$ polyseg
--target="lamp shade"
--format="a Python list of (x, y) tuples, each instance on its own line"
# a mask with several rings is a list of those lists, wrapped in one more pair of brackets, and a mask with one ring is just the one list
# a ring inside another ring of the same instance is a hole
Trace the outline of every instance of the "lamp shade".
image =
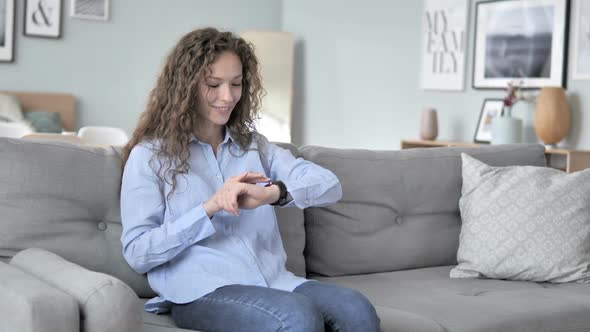
[(570, 126), (571, 114), (570, 108), (564, 90), (559, 87), (543, 87), (537, 98), (534, 120), (534, 128), (537, 135), (543, 143), (550, 145), (554, 145), (568, 135)]

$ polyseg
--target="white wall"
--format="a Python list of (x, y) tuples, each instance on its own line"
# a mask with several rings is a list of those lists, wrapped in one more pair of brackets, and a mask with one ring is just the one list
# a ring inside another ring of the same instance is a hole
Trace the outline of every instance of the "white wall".
[(78, 100), (78, 125), (108, 125), (121, 127), (131, 132), (135, 126), (139, 115), (143, 110), (148, 93), (152, 88), (165, 56), (169, 50), (182, 35), (197, 27), (210, 25), (235, 31), (250, 29), (281, 29), (281, 2), (276, 0), (207, 0), (111, 0), (111, 19), (107, 22), (73, 19), (69, 17), (69, 0), (65, 0), (62, 21), (62, 37), (58, 39), (48, 39), (23, 36), (22, 31), (24, 6), (22, 1), (17, 1), (16, 38), (16, 61), (12, 63), (0, 63), (0, 90), (42, 91), (67, 92), (74, 94)]
[[(105, 22), (69, 19), (69, 0), (64, 0), (63, 30), (62, 37), (56, 40), (22, 36), (23, 3), (18, 1), (16, 28), (16, 63), (0, 63), (0, 90), (72, 92), (78, 99), (78, 125), (110, 125), (122, 127), (131, 132), (143, 107), (166, 53), (183, 34), (196, 27), (212, 25), (237, 31), (249, 29), (282, 29), (294, 33), (297, 40), (296, 53), (293, 143), (301, 144), (384, 149), (397, 149), (401, 138), (417, 138), (420, 110), (427, 106), (436, 107), (439, 113), (439, 139), (471, 141), (483, 98), (504, 96), (502, 91), (483, 91), (471, 89), (473, 26), (475, 2), (471, 0), (465, 92), (426, 92), (419, 89), (422, 1), (384, 0), (349, 1), (331, 0), (314, 1), (310, 0), (112, 0), (111, 21)], [(568, 80), (568, 91), (573, 110), (573, 129), (565, 144), (582, 149), (590, 149), (590, 116), (583, 114), (590, 109), (590, 81)]]
[[(462, 92), (426, 92), (419, 89), (422, 1), (389, 0), (342, 1), (336, 0), (283, 0), (283, 29), (294, 33), (297, 40), (296, 61), (296, 85), (294, 111), (294, 143), (356, 148), (397, 149), (401, 139), (418, 139), (420, 110), (424, 107), (433, 106), (438, 110), (439, 122), (439, 139), (472, 141), (483, 98), (503, 98), (504, 91), (473, 90), (471, 86), (473, 34), (475, 1), (470, 1), (468, 48), (466, 68), (466, 89)], [(564, 144), (582, 149), (590, 149), (590, 116), (583, 113), (590, 111), (590, 81), (578, 81), (568, 80), (568, 92), (573, 111), (573, 126), (570, 136)]]

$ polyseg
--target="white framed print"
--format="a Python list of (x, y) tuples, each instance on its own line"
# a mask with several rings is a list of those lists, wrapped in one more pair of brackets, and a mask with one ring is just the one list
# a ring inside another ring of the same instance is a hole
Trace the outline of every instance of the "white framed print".
[(510, 81), (517, 80), (523, 80), (523, 88), (538, 88), (549, 86), (566, 87), (568, 34), (569, 0), (492, 0), (476, 2), (474, 63), (473, 74), (473, 88), (478, 89), (505, 89)]
[(0, 62), (10, 62), (14, 61), (14, 33), (15, 11), (15, 0), (0, 0)]
[(75, 18), (95, 20), (100, 20), (107, 21), (109, 18), (110, 0), (71, 0), (71, 17)]
[(61, 34), (61, 24), (62, 0), (25, 0), (24, 21), (24, 35), (49, 38), (59, 38)]
[(573, 40), (574, 38), (573, 57), (573, 79), (590, 79), (590, 0), (577, 0), (574, 5), (574, 11)]
[(486, 98), (483, 103), (478, 122), (474, 136), (474, 142), (479, 143), (491, 143), (492, 135), (491, 136), (492, 128), (492, 122), (494, 118), (500, 116), (502, 112), (504, 104), (503, 99), (491, 98)]
[(465, 60), (466, 56), (468, 0), (424, 0), (424, 6), (422, 22), (422, 50), (420, 88), (427, 90), (453, 90), (460, 91), (464, 90), (465, 72)]

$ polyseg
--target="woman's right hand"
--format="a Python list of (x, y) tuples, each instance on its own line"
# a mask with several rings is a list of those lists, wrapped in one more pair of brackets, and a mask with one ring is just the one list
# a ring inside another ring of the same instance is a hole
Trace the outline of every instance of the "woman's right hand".
[(238, 198), (242, 195), (247, 193), (249, 186), (258, 183), (270, 181), (264, 174), (251, 172), (246, 172), (228, 179), (218, 191), (209, 198), (203, 205), (203, 206), (209, 217), (222, 210), (223, 210), (235, 216), (239, 215), (239, 205)]

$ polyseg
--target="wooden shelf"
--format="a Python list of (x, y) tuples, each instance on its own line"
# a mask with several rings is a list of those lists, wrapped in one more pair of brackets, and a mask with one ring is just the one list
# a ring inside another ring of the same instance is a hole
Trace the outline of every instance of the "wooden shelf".
[[(546, 149), (545, 153), (547, 165), (554, 168), (560, 169), (569, 173), (585, 169), (590, 167), (590, 151), (562, 149)], [(442, 141), (416, 140), (401, 140), (401, 149), (403, 149), (437, 147), (478, 147), (483, 145), (481, 144), (464, 142)]]

